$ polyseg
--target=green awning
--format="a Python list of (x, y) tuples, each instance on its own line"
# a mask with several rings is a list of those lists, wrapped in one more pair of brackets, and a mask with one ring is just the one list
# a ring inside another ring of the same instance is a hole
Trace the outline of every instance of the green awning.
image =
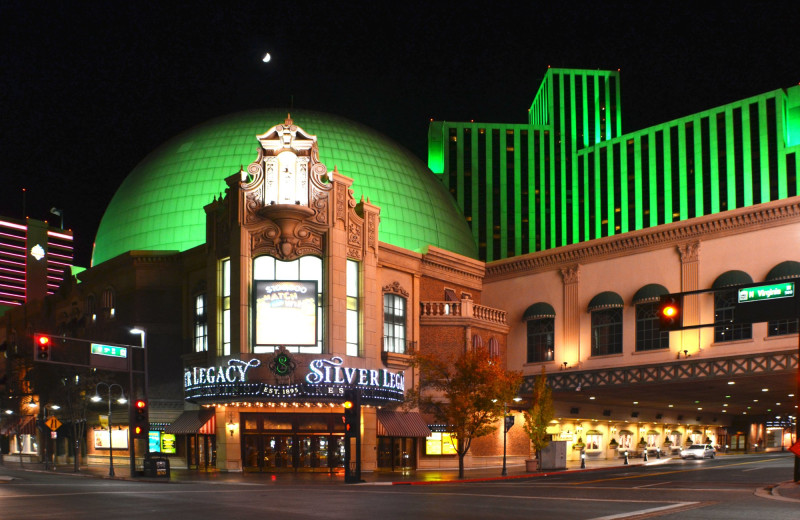
[(586, 435), (604, 435), (599, 430), (591, 429), (593, 430), (588, 430), (586, 433)]
[(624, 306), (624, 302), (620, 295), (612, 291), (606, 291), (596, 295), (590, 302), (588, 306), (588, 312), (604, 309), (621, 308)]
[(551, 318), (555, 318), (555, 310), (550, 304), (543, 302), (537, 302), (527, 308), (523, 316), (523, 321), (534, 319)]
[(677, 430), (672, 430), (671, 433), (671, 435), (682, 435), (682, 432)]
[(784, 261), (773, 267), (767, 275), (766, 281), (773, 281), (800, 277), (800, 262), (794, 261)]
[(621, 435), (633, 435), (633, 432), (629, 430), (623, 430), (625, 429), (619, 431), (620, 436)]
[(657, 284), (649, 284), (640, 288), (635, 294), (632, 302), (634, 305), (638, 304), (658, 301), (662, 295), (669, 294), (669, 292), (663, 285)]
[(660, 432), (659, 432), (655, 430), (649, 430), (647, 433), (647, 435), (660, 435)]
[(696, 434), (702, 435), (702, 432), (698, 430), (695, 430), (691, 433)]
[(750, 275), (743, 271), (737, 270), (732, 270), (724, 273), (717, 277), (712, 286), (713, 289), (719, 289), (732, 286), (754, 283)]

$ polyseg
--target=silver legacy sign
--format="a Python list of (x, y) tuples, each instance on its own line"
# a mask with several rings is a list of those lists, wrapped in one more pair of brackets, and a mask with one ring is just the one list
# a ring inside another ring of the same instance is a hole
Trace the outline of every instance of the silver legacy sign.
[(306, 381), (310, 384), (346, 384), (354, 386), (359, 386), (379, 388), (386, 388), (404, 391), (404, 376), (402, 372), (396, 374), (384, 369), (379, 370), (342, 367), (343, 359), (339, 357), (334, 357), (329, 360), (319, 359), (311, 361), (309, 365), (309, 372), (306, 377)]
[(203, 368), (201, 367), (193, 367), (191, 371), (185, 371), (184, 382), (186, 388), (207, 384), (245, 382), (246, 371), (251, 367), (255, 368), (261, 365), (260, 359), (252, 359), (248, 361), (244, 361), (236, 359), (229, 359), (227, 367), (223, 366)]

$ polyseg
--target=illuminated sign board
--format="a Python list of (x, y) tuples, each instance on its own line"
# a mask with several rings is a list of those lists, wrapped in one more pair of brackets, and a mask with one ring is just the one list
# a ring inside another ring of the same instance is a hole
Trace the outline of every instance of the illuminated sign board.
[(275, 281), (255, 280), (253, 291), (255, 318), (255, 345), (317, 345), (317, 281)]
[(109, 430), (94, 430), (94, 447), (97, 449), (109, 449), (112, 447), (111, 442), (113, 439), (113, 448), (124, 449), (128, 449), (128, 430), (126, 426), (124, 429), (116, 429), (115, 426), (111, 433), (111, 437), (109, 437)]
[(746, 288), (738, 290), (738, 303), (753, 302), (769, 300), (774, 300), (782, 298), (789, 298), (794, 297), (795, 293), (794, 281)]
[(261, 366), (261, 361), (257, 359), (246, 360), (230, 359), (227, 366), (210, 367), (206, 368), (194, 367), (185, 371), (184, 378), (185, 395), (187, 400), (211, 401), (249, 399), (279, 400), (290, 399), (338, 400), (343, 397), (346, 389), (358, 389), (365, 402), (400, 401), (404, 399), (405, 381), (403, 372), (393, 372), (386, 369), (372, 369), (345, 367), (343, 359), (339, 357), (333, 357), (329, 359), (314, 359), (309, 362), (308, 371), (303, 382), (279, 385), (248, 381), (246, 375), (249, 368)]

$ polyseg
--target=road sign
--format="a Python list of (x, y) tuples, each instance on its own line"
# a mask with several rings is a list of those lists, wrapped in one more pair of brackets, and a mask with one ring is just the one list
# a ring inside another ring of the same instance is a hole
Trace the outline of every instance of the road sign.
[(63, 424), (54, 416), (50, 416), (45, 422), (46, 425), (52, 430), (56, 430)]
[(127, 358), (127, 348), (125, 347), (107, 345), (101, 344), (91, 343), (91, 354), (107, 356), (112, 357), (123, 358)]
[(774, 284), (743, 288), (738, 291), (738, 303), (765, 301), (783, 298), (790, 298), (795, 296), (795, 286), (794, 282), (783, 282)]
[(796, 441), (789, 449), (789, 450), (796, 454), (799, 458), (800, 456), (800, 441)]

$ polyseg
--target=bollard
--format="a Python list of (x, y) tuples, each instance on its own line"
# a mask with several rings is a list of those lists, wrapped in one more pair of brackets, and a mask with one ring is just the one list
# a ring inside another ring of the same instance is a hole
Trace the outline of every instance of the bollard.
[(585, 469), (586, 468), (585, 461), (585, 451), (583, 450), (581, 450), (581, 469)]
[(657, 458), (658, 459), (660, 459), (660, 448), (657, 448), (656, 452)]
[(648, 460), (648, 451), (649, 450), (645, 449), (643, 454), (643, 458), (644, 462), (647, 462)]
[(629, 464), (628, 455), (628, 451), (625, 451), (624, 454), (624, 465), (628, 465)]

